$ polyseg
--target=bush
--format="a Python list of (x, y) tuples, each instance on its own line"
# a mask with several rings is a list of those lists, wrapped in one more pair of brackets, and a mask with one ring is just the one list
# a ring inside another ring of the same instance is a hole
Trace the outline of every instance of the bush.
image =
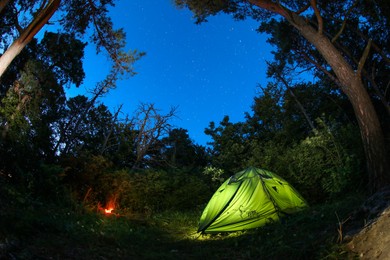
[(69, 199), (63, 186), (61, 182), (61, 175), (65, 169), (57, 165), (49, 164), (41, 164), (39, 169), (35, 175), (34, 181), (30, 185), (33, 191), (33, 195), (39, 198), (46, 200), (52, 201), (58, 203), (68, 203)]
[(361, 171), (361, 165), (363, 154), (358, 151), (362, 150), (358, 129), (352, 125), (342, 126), (332, 123), (325, 124), (323, 120), (317, 120), (318, 128), (309, 136), (305, 139), (299, 142), (290, 144), (278, 142), (272, 140), (262, 144), (253, 143), (253, 154), (249, 161), (249, 165), (255, 166), (273, 171), (288, 181), (311, 203), (317, 203), (326, 200), (335, 198), (342, 193), (362, 186), (364, 174)]
[(81, 202), (89, 207), (95, 207), (98, 202), (102, 200), (103, 193), (100, 179), (109, 172), (112, 165), (111, 162), (102, 156), (92, 156), (82, 155), (76, 158), (74, 157), (68, 158), (63, 161), (62, 166), (64, 170), (62, 174), (62, 181), (70, 191), (74, 200)]
[(109, 168), (110, 164), (104, 158), (100, 157), (93, 157), (82, 163), (77, 159), (72, 167), (67, 168), (65, 177), (68, 187), (72, 190), (73, 196), (78, 202), (82, 202), (84, 206), (92, 210), (98, 209), (102, 210), (111, 202), (115, 208), (115, 213), (138, 213), (147, 214), (167, 210), (183, 210), (192, 209), (201, 204), (205, 203), (211, 195), (210, 189), (202, 179), (203, 175), (184, 171), (173, 171), (169, 172), (161, 170), (154, 170), (150, 169), (137, 171), (121, 170), (113, 170)]
[(129, 190), (122, 198), (121, 203), (133, 211), (147, 213), (152, 211), (175, 210), (184, 210), (191, 209), (206, 202), (210, 195), (210, 190), (206, 184), (202, 181), (200, 177), (184, 172), (169, 172), (158, 170), (146, 170), (129, 174), (130, 184)]
[(288, 158), (283, 160), (286, 164), (285, 173), (292, 182), (297, 184), (302, 195), (308, 198), (313, 202), (319, 202), (331, 198), (335, 198), (339, 194), (347, 190), (349, 186), (356, 187), (357, 176), (362, 176), (360, 169), (360, 164), (357, 156), (350, 152), (342, 146), (340, 141), (334, 136), (330, 128), (320, 121), (319, 122), (320, 127), (315, 131), (313, 135), (309, 137), (287, 150), (284, 157)]

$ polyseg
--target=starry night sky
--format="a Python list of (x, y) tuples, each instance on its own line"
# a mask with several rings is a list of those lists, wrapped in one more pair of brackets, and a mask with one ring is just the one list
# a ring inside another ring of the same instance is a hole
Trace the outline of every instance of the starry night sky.
[[(109, 11), (116, 28), (123, 27), (127, 35), (128, 48), (147, 52), (145, 56), (135, 64), (136, 76), (119, 81), (116, 89), (111, 91), (101, 101), (114, 111), (123, 103), (123, 113), (131, 115), (141, 102), (148, 103), (154, 103), (157, 108), (161, 109), (161, 113), (167, 113), (171, 107), (178, 106), (178, 117), (170, 122), (176, 127), (187, 129), (191, 138), (196, 143), (204, 145), (211, 140), (204, 133), (204, 129), (208, 127), (210, 120), (219, 123), (225, 115), (229, 115), (232, 122), (244, 121), (244, 113), (249, 111), (258, 90), (257, 84), (266, 85), (266, 68), (265, 61), (272, 59), (270, 46), (266, 43), (266, 36), (255, 32), (259, 25), (255, 21), (248, 19), (244, 21), (234, 21), (229, 15), (220, 15), (209, 18), (207, 23), (196, 25), (192, 15), (189, 10), (177, 9), (170, 0), (121, 0)], [(104, 55), (96, 55), (95, 47), (91, 44), (86, 47), (86, 55), (84, 63), (86, 78), (83, 86), (76, 90), (73, 88), (68, 91), (68, 95), (86, 94), (86, 89), (93, 87), (96, 83), (104, 78), (109, 68), (109, 63)]]

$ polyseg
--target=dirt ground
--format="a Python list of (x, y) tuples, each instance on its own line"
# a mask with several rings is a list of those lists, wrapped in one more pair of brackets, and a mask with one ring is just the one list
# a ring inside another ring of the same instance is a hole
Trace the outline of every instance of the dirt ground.
[[(351, 255), (357, 256), (361, 259), (377, 259), (390, 260), (390, 188), (387, 189), (376, 194), (366, 201), (362, 207), (362, 208), (357, 211), (352, 221), (347, 228), (349, 229), (350, 234), (345, 236), (347, 250), (351, 252)], [(355, 224), (358, 222), (358, 219), (365, 222), (362, 229), (357, 227), (358, 226), (352, 224), (355, 220)]]

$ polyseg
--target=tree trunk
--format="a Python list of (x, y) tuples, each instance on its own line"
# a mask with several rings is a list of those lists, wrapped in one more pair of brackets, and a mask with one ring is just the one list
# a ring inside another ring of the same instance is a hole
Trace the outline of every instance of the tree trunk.
[(11, 45), (3, 54), (0, 58), (0, 78), (16, 56), (20, 53), (23, 49), (33, 38), (41, 29), (48, 21), (57, 10), (60, 4), (61, 0), (51, 0), (44, 9), (41, 10), (28, 26), (21, 34), (18, 39), (15, 40)]
[(249, 0), (252, 4), (282, 16), (301, 33), (302, 36), (315, 47), (330, 66), (335, 73), (341, 84), (341, 88), (352, 104), (359, 126), (366, 159), (370, 191), (374, 192), (390, 184), (390, 167), (386, 149), (384, 137), (378, 117), (369, 95), (362, 81), (359, 69), (364, 63), (360, 65), (356, 73), (342, 55), (326, 36), (322, 35), (323, 27), (323, 22), (315, 0), (311, 0), (310, 4), (313, 9), (318, 21), (318, 31), (306, 22), (306, 20), (298, 14), (291, 11), (287, 8), (271, 0)]
[(308, 25), (304, 19), (296, 14), (291, 14), (289, 22), (297, 28), (304, 38), (314, 45), (333, 70), (341, 84), (342, 91), (346, 94), (352, 105), (358, 122), (365, 152), (369, 177), (369, 186), (372, 192), (376, 191), (385, 186), (390, 184), (389, 169), (390, 169), (386, 150), (384, 137), (378, 117), (369, 95), (363, 83), (359, 72), (356, 73), (326, 36), (317, 32), (312, 26)]
[(9, 2), (9, 0), (1, 0), (0, 3), (0, 13), (3, 11), (8, 4)]
[(27, 42), (24, 42), (19, 39), (16, 39), (12, 44), (3, 54), (0, 58), (0, 77), (1, 77), (13, 60), (23, 49), (27, 44)]

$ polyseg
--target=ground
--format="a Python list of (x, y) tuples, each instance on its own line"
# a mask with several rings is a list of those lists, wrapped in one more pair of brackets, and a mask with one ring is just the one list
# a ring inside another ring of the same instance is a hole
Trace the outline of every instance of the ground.
[(77, 207), (73, 211), (65, 207), (43, 204), (38, 201), (31, 205), (27, 199), (13, 205), (14, 200), (1, 200), (9, 203), (6, 208), (2, 202), (0, 208), (8, 210), (0, 210), (0, 259), (205, 259), (211, 257), (221, 259), (256, 259), (265, 257), (272, 259), (390, 259), (390, 196), (390, 187), (371, 197), (363, 203), (364, 197), (359, 194), (352, 194), (333, 203), (315, 206), (280, 223), (274, 223), (259, 229), (236, 233), (211, 236), (200, 236), (196, 231), (200, 211), (181, 212), (171, 211), (159, 213), (147, 218), (142, 215), (108, 215), (96, 214)]
[[(347, 224), (348, 233), (345, 237), (346, 245), (347, 250), (358, 256), (361, 259), (381, 259), (386, 260), (390, 259), (390, 188), (376, 194), (367, 201), (355, 214), (355, 220), (352, 219), (351, 223)], [(367, 221), (362, 229), (358, 230), (354, 229), (355, 224), (357, 224), (358, 220), (362, 220)]]
[(354, 236), (352, 240), (348, 244), (348, 249), (360, 256), (363, 259), (390, 259), (390, 208), (386, 209), (382, 215), (374, 222)]

